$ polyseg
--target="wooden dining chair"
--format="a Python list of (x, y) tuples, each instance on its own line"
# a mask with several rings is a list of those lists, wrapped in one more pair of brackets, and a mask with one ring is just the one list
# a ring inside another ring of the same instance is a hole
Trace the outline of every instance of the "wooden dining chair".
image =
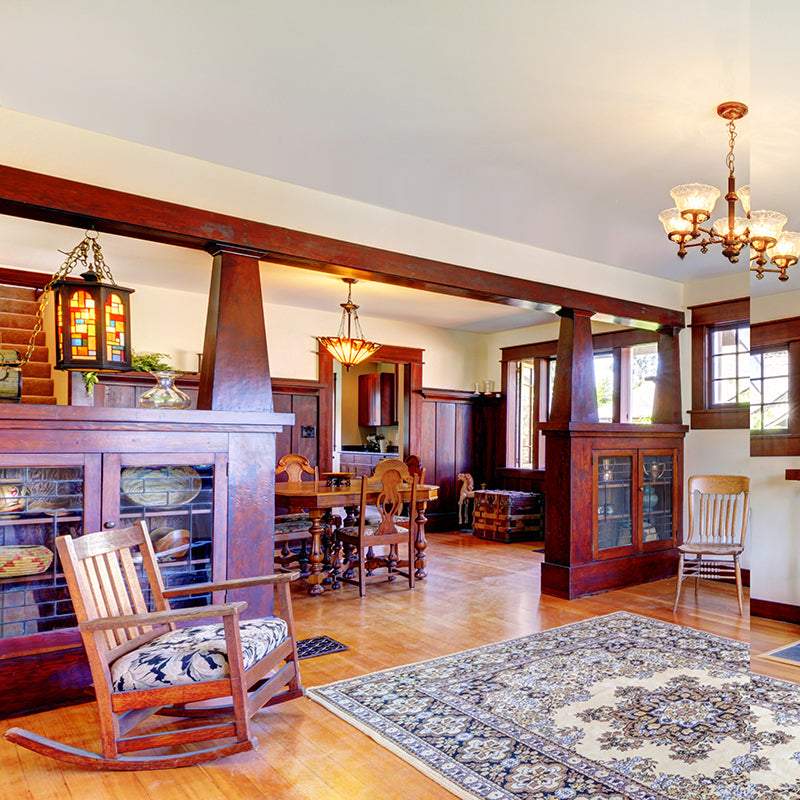
[[(290, 573), (192, 585), (166, 590), (145, 522), (130, 527), (77, 536), (59, 536), (56, 545), (88, 659), (97, 703), (102, 753), (79, 749), (13, 726), (4, 735), (9, 741), (49, 757), (98, 770), (122, 770), (168, 768), (190, 765), (258, 747), (249, 720), (261, 707), (302, 696), (289, 584), (298, 574)], [(239, 620), (246, 605), (244, 601), (171, 610), (169, 598), (264, 586), (277, 590), (281, 614), (261, 619)], [(140, 731), (139, 726), (155, 714), (169, 718), (169, 722)], [(205, 618), (221, 618), (219, 623), (177, 628), (177, 623), (195, 622)], [(138, 553), (143, 557), (138, 569), (133, 557)], [(170, 752), (148, 753), (157, 748), (170, 748)], [(152, 599), (148, 608), (145, 591)]]
[(695, 594), (697, 595), (700, 578), (735, 581), (740, 615), (744, 615), (741, 570), (739, 560), (744, 549), (749, 513), (749, 478), (744, 476), (695, 475), (690, 477), (688, 483), (689, 505), (689, 530), (687, 540), (678, 546), (679, 560), (676, 594), (673, 612), (677, 610), (682, 584), (685, 578), (695, 577)]
[[(402, 517), (403, 502), (400, 492), (400, 488), (410, 488), (409, 509), (415, 509), (418, 478), (417, 474), (412, 474), (404, 462), (394, 459), (384, 459), (376, 465), (372, 475), (362, 477), (358, 524), (353, 527), (338, 529), (336, 537), (344, 552), (340, 581), (358, 585), (360, 596), (365, 597), (367, 582), (374, 578), (384, 578), (384, 573), (375, 574), (377, 570), (386, 570), (385, 576), (391, 582), (399, 576), (407, 577), (410, 589), (414, 589), (415, 581), (414, 566), (416, 525), (411, 512), (406, 518)], [(377, 509), (378, 521), (367, 524), (367, 493), (378, 488), (378, 496), (371, 508)], [(399, 556), (399, 545), (407, 545), (407, 562), (401, 562)], [(387, 553), (378, 555), (374, 550), (379, 547), (387, 547)]]
[[(309, 546), (311, 539), (310, 531), (312, 520), (307, 513), (289, 513), (276, 515), (274, 525), (275, 564), (285, 568), (293, 564), (297, 564), (301, 574), (307, 572), (310, 558)], [(289, 484), (302, 482), (304, 474), (312, 476), (315, 482), (319, 482), (319, 470), (317, 466), (312, 467), (307, 457), (299, 454), (291, 453), (280, 458), (275, 471), (276, 479), (284, 473)]]

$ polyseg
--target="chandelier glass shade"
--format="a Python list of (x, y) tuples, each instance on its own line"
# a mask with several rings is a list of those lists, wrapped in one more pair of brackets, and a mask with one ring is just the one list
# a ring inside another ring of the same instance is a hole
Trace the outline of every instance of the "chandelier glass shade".
[[(778, 273), (778, 279), (785, 282), (788, 278), (787, 269), (800, 259), (800, 234), (782, 230), (788, 218), (780, 212), (764, 210), (751, 210), (749, 185), (736, 189), (734, 169), (735, 163), (734, 148), (736, 136), (735, 122), (748, 114), (747, 105), (732, 101), (720, 104), (717, 108), (717, 115), (726, 120), (729, 133), (729, 150), (725, 161), (729, 171), (727, 192), (724, 197), (727, 207), (727, 215), (715, 220), (709, 229), (702, 226), (710, 217), (722, 191), (710, 185), (694, 183), (674, 187), (670, 193), (676, 206), (662, 211), (659, 216), (669, 239), (678, 245), (678, 257), (684, 258), (689, 247), (700, 247), (701, 253), (706, 253), (712, 244), (722, 245), (722, 254), (732, 263), (738, 262), (741, 250), (747, 246), (750, 251), (750, 268), (760, 280), (766, 272)], [(736, 200), (741, 204), (745, 216), (737, 215)]]
[(331, 354), (338, 361), (348, 370), (352, 366), (359, 364), (368, 358), (380, 348), (380, 344), (365, 339), (358, 317), (357, 310), (360, 307), (352, 302), (352, 286), (358, 279), (344, 277), (343, 281), (348, 284), (348, 295), (345, 303), (340, 304), (343, 310), (339, 328), (337, 336), (331, 337), (320, 337), (319, 341)]

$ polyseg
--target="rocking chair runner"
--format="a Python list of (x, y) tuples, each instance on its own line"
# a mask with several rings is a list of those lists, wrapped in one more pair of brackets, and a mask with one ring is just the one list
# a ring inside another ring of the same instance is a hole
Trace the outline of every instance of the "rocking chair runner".
[[(296, 572), (165, 589), (145, 522), (126, 529), (57, 538), (56, 543), (89, 662), (98, 706), (102, 754), (74, 748), (19, 728), (10, 728), (4, 738), (44, 755), (90, 768), (118, 770), (169, 768), (195, 764), (234, 753), (258, 748), (258, 742), (251, 730), (250, 719), (263, 706), (302, 696), (289, 588)], [(171, 610), (168, 598), (264, 585), (276, 587), (282, 615), (256, 620), (238, 620), (247, 603), (243, 602)], [(137, 735), (130, 732), (154, 714), (197, 719), (195, 726), (150, 729)], [(205, 748), (169, 754), (132, 756), (128, 753), (198, 742), (213, 742)], [(155, 611), (148, 612), (131, 549), (139, 548)], [(219, 617), (223, 623), (177, 629), (174, 623)], [(194, 705), (209, 700), (220, 700), (220, 706)]]

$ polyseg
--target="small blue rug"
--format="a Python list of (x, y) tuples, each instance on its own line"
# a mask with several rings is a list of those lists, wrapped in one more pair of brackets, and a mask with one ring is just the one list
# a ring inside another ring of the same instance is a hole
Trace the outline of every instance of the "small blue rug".
[(766, 653), (761, 656), (773, 660), (790, 662), (794, 664), (800, 664), (800, 640), (787, 646)]

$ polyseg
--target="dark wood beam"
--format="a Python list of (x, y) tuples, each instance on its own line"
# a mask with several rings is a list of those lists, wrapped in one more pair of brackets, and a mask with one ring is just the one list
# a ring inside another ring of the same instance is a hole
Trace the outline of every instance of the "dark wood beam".
[(591, 329), (591, 312), (579, 309), (563, 309), (558, 312), (561, 317), (552, 404), (549, 421), (553, 423), (588, 422), (598, 422), (598, 413), (593, 358), (593, 349)]
[(198, 249), (208, 249), (216, 244), (249, 250), (272, 262), (325, 272), (337, 276), (358, 278), (534, 310), (556, 312), (560, 307), (583, 308), (621, 324), (644, 328), (648, 323), (673, 327), (684, 326), (683, 312), (608, 296), (498, 274), (371, 247), (114, 190), (0, 165), (0, 213), (80, 228), (94, 227), (97, 231)]

